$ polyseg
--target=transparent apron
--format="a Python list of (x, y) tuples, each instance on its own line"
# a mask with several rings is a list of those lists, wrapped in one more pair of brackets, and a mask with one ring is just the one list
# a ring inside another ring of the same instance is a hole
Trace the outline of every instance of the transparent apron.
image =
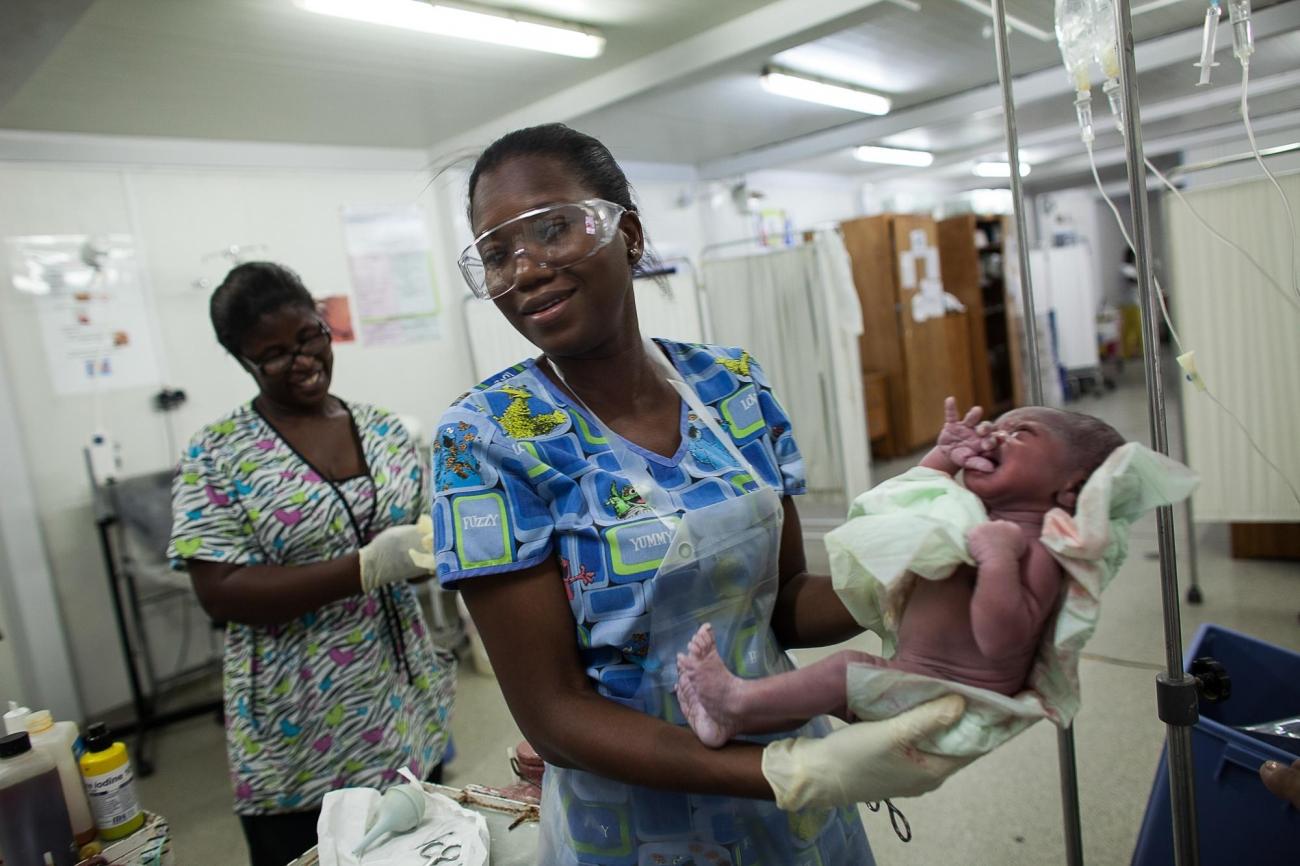
[[(660, 567), (643, 585), (649, 614), (648, 648), (639, 692), (618, 702), (677, 725), (686, 725), (675, 695), (676, 658), (702, 623), (711, 623), (720, 655), (734, 672), (747, 679), (792, 670), (793, 664), (776, 643), (769, 624), (779, 585), (779, 555), (783, 510), (778, 492), (766, 485), (655, 344), (647, 341), (647, 352), (663, 366), (669, 381), (727, 451), (760, 485), (758, 490), (681, 514), (665, 490), (651, 479), (644, 459), (632, 453), (623, 440), (591, 413), (625, 474), (673, 536)], [(541, 863), (545, 866), (648, 866), (656, 864), (710, 864), (718, 866), (868, 866), (874, 863), (856, 808), (784, 812), (768, 801), (736, 797), (673, 793), (614, 781), (587, 772), (548, 765), (543, 779)], [(821, 736), (830, 730), (825, 718), (780, 736)], [(753, 737), (759, 743), (778, 737)]]

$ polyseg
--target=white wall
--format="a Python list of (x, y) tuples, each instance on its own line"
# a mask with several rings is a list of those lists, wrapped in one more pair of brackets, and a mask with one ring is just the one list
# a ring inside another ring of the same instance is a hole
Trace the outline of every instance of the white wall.
[[(1238, 180), (1248, 180), (1265, 177), (1256, 161), (1252, 159), (1221, 167), (1189, 173), (1183, 176), (1188, 188), (1201, 188), (1219, 185)], [(1240, 138), (1229, 143), (1186, 150), (1183, 154), (1183, 164), (1191, 165), (1224, 157), (1248, 152), (1248, 142), (1243, 128)], [(1300, 127), (1261, 134), (1256, 137), (1260, 149), (1289, 144), (1300, 141)], [(1266, 158), (1266, 163), (1275, 175), (1300, 171), (1300, 150)]]
[[(223, 268), (200, 263), (204, 255), (234, 243), (266, 243), (265, 256), (294, 267), (318, 296), (349, 291), (339, 214), (342, 206), (420, 202), (429, 210), (432, 232), (440, 238), (436, 190), (425, 193), (426, 176), (407, 170), (256, 168), (165, 168), (0, 162), (0, 236), (123, 232), (136, 237), (161, 341), (162, 383), (186, 390), (190, 401), (173, 415), (180, 445), (197, 427), (254, 395), (253, 383), (217, 345), (207, 317), (208, 293), (191, 287), (197, 276), (219, 277)], [(7, 271), (0, 272), (0, 329), (26, 460), (32, 476), (37, 512), (87, 715), (126, 702), (128, 694), (93, 526), (81, 449), (93, 426), (90, 400), (53, 394), (31, 299), (12, 290)], [(431, 426), (440, 412), (471, 380), (454, 301), (459, 295), (451, 263), (435, 252), (444, 318), (440, 341), (395, 348), (337, 346), (334, 391), (345, 398), (379, 403)], [(105, 423), (121, 443), (125, 474), (164, 469), (174, 461), (162, 419), (151, 407), (152, 386), (112, 392), (105, 408)], [(177, 610), (173, 605), (151, 621), (151, 633), (158, 637), (157, 662), (166, 670), (175, 658)], [(207, 644), (197, 639), (196, 653)]]

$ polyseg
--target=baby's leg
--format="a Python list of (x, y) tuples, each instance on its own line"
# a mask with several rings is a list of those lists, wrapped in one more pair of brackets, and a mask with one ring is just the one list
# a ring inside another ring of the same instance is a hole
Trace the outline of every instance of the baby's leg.
[(846, 691), (846, 667), (851, 662), (878, 662), (869, 654), (843, 651), (804, 668), (759, 679), (742, 679), (730, 673), (718, 654), (710, 626), (706, 624), (694, 635), (687, 653), (678, 656), (678, 697), (687, 720), (701, 741), (717, 748), (737, 735), (785, 731), (798, 726), (818, 715), (831, 714), (847, 720)]

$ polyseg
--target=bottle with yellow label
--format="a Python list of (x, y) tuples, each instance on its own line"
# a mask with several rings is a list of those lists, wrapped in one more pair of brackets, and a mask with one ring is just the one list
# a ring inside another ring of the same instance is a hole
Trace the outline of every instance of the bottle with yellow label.
[(114, 742), (103, 722), (89, 725), (84, 741), (86, 753), (78, 760), (95, 823), (102, 838), (112, 840), (123, 838), (139, 829), (145, 820), (135, 791), (133, 773), (125, 745), (121, 742)]

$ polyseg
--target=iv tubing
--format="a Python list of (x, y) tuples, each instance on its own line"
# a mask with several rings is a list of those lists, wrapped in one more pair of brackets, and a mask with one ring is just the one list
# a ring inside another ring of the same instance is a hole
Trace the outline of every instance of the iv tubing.
[(1273, 278), (1253, 256), (1238, 244), (1216, 230), (1208, 223), (1175, 185), (1148, 159), (1145, 163), (1148, 170), (1153, 173), (1186, 208), (1205, 230), (1218, 240), (1234, 249), (1255, 267), (1255, 268), (1279, 294), (1281, 298), (1300, 312), (1300, 306), (1285, 291), (1279, 282)]
[[(1277, 475), (1288, 488), (1295, 499), (1300, 505), (1300, 490), (1259, 445), (1243, 421), (1206, 386), (1198, 388), (1238, 426), (1246, 437), (1252, 448)], [(1094, 179), (1100, 194), (1114, 215), (1118, 226), (1129, 248), (1133, 250), (1133, 244), (1116, 205), (1104, 190), (1099, 177), (1091, 145), (1087, 145), (1087, 149)], [(1181, 356), (1185, 351), (1183, 345), (1173, 324), (1163, 297), (1163, 292), (1157, 280), (1153, 277), (1162, 315)]]
[(1242, 91), (1240, 109), (1252, 152), (1262, 170), (1276, 190), (1281, 200), (1286, 215), (1289, 228), (1290, 250), (1289, 258), (1292, 288), (1300, 299), (1300, 283), (1297, 279), (1296, 258), (1296, 224), (1294, 214), (1285, 192), (1262, 158), (1255, 137), (1248, 109), (1249, 59), (1242, 59)]

